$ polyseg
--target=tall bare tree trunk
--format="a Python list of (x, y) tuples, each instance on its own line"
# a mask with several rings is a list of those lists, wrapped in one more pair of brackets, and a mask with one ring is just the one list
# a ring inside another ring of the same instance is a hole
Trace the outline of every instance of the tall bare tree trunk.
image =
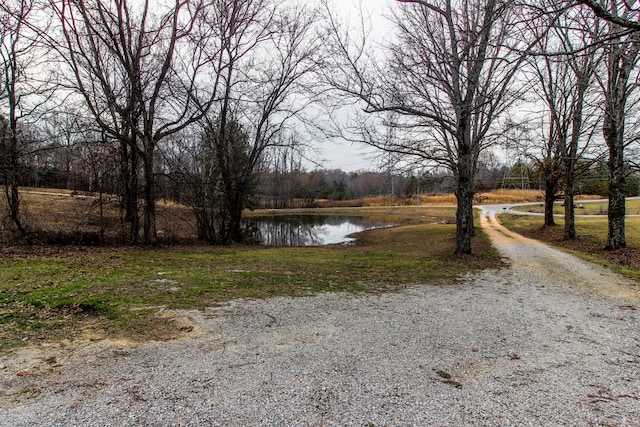
[(21, 202), (18, 185), (19, 177), (19, 139), (17, 134), (18, 130), (18, 122), (16, 116), (16, 108), (14, 91), (10, 91), (9, 96), (9, 117), (8, 124), (0, 115), (0, 140), (2, 144), (2, 154), (3, 158), (1, 167), (2, 171), (1, 177), (4, 182), (4, 190), (8, 211), (8, 216), (18, 232), (20, 237), (30, 244), (28, 234), (21, 220), (20, 211), (20, 206)]
[(125, 223), (129, 225), (128, 235), (128, 243), (137, 245), (140, 228), (138, 210), (138, 159), (137, 150), (131, 147), (129, 141), (121, 141), (120, 143), (121, 207), (123, 211), (123, 218)]
[(21, 238), (23, 238), (28, 244), (30, 241), (27, 230), (22, 223), (20, 216), (20, 205), (21, 203), (18, 186), (14, 178), (10, 172), (9, 174), (4, 177), (5, 179), (9, 178), (9, 181), (5, 181), (4, 190), (5, 188), (5, 196), (8, 208), (8, 215), (16, 228)]
[(578, 152), (578, 148), (583, 121), (583, 110), (585, 93), (589, 84), (591, 69), (585, 73), (580, 75), (578, 86), (578, 91), (579, 98), (574, 110), (572, 120), (572, 134), (568, 149), (566, 150), (563, 162), (564, 170), (564, 202), (565, 206), (564, 217), (565, 224), (564, 229), (564, 240), (573, 240), (577, 238), (577, 234), (575, 224), (575, 204), (574, 199), (575, 195), (574, 188), (576, 172), (576, 167)]
[[(640, 32), (627, 32), (616, 24), (610, 24), (609, 29), (611, 35), (606, 44), (607, 54), (607, 79), (604, 94), (605, 107), (603, 125), (603, 135), (609, 151), (608, 167), (609, 171), (609, 184), (608, 235), (606, 249), (614, 250), (626, 247), (625, 224), (625, 169), (624, 165), (625, 133), (625, 116), (627, 112), (627, 101), (632, 91), (637, 88), (637, 80), (632, 78), (632, 74), (637, 67), (640, 48)], [(613, 1), (612, 6), (620, 8), (628, 17), (630, 13), (626, 6)]]
[(472, 251), (472, 238), (474, 234), (473, 200), (474, 196), (474, 180), (475, 160), (473, 154), (469, 152), (464, 152), (459, 158), (457, 173), (456, 191), (455, 192), (457, 201), (456, 220), (456, 241), (455, 254), (470, 254)]
[(605, 131), (605, 138), (609, 146), (609, 191), (608, 214), (608, 235), (606, 249), (610, 250), (614, 250), (626, 247), (626, 241), (625, 218), (626, 213), (625, 198), (625, 185), (626, 179), (625, 175), (623, 154), (622, 135), (614, 129), (617, 126), (613, 126), (610, 131)]
[(459, 183), (456, 193), (457, 204), (456, 217), (456, 241), (455, 254), (470, 254), (472, 251), (472, 247), (471, 243), (473, 234), (470, 230), (472, 230), (474, 226), (473, 215), (473, 190), (466, 184), (460, 185)]
[(143, 236), (143, 243), (147, 245), (155, 245), (157, 242), (156, 215), (156, 194), (154, 168), (155, 145), (150, 137), (146, 137), (144, 143), (144, 149), (143, 168), (145, 180), (143, 193), (144, 197), (144, 213)]
[[(40, 100), (47, 92), (46, 83), (42, 83), (43, 76), (39, 73), (37, 79), (30, 76), (28, 71), (38, 68), (40, 64), (34, 59), (42, 55), (36, 50), (41, 38), (29, 29), (36, 23), (32, 19), (38, 6), (34, 1), (2, 1), (0, 5), (0, 149), (2, 157), (0, 165), (0, 178), (3, 182), (9, 217), (19, 234), (26, 242), (30, 243), (28, 233), (22, 221), (20, 210), (21, 202), (19, 190), (21, 156), (25, 154), (24, 149), (25, 139), (19, 132), (22, 128), (18, 123), (26, 123), (24, 119), (35, 112), (38, 107), (29, 106), (27, 99), (34, 95)], [(45, 29), (48, 25), (45, 19), (37, 23)]]
[(566, 180), (564, 188), (564, 218), (565, 222), (564, 231), (564, 240), (574, 240), (577, 236), (575, 225), (575, 212), (574, 193), (573, 184), (574, 186), (573, 168), (567, 170)]
[(546, 177), (545, 182), (545, 190), (544, 213), (544, 226), (547, 227), (547, 226), (551, 227), (556, 226), (554, 215), (554, 208), (555, 196), (557, 189), (558, 185), (558, 181), (556, 176), (552, 175)]

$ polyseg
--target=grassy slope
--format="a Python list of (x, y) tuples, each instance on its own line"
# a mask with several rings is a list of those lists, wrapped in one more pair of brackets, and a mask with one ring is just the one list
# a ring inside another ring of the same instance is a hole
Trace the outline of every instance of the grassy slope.
[(481, 231), (474, 240), (475, 255), (453, 257), (455, 226), (444, 224), (416, 224), (388, 229), (372, 230), (361, 234), (357, 245), (308, 248), (272, 248), (238, 247), (225, 248), (193, 247), (165, 250), (70, 251), (53, 256), (6, 257), (0, 260), (0, 350), (26, 344), (60, 340), (118, 338), (137, 340), (172, 338), (179, 334), (178, 325), (159, 313), (166, 309), (199, 309), (236, 298), (259, 298), (277, 295), (305, 295), (325, 291), (372, 292), (387, 290), (414, 283), (437, 284), (471, 270), (499, 266), (499, 259)]
[[(180, 325), (162, 314), (171, 309), (199, 309), (236, 298), (260, 298), (278, 295), (304, 295), (325, 291), (375, 292), (415, 283), (440, 283), (465, 272), (499, 265), (499, 259), (480, 231), (474, 242), (475, 255), (468, 257), (453, 257), (455, 208), (447, 207), (373, 207), (324, 209), (324, 213), (383, 217), (404, 226), (361, 233), (357, 246), (340, 246), (313, 248), (268, 248), (246, 247), (218, 248), (193, 246), (170, 249), (145, 250), (133, 249), (65, 249), (58, 251), (45, 248), (40, 256), (28, 251), (26, 256), (14, 251), (0, 259), (0, 349), (38, 342), (83, 339), (122, 338), (135, 340), (169, 339), (180, 335)], [(501, 220), (509, 227), (522, 233), (581, 253), (640, 278), (640, 219), (629, 218), (627, 222), (629, 249), (613, 253), (602, 250), (606, 237), (606, 218), (578, 218), (578, 233), (582, 237), (575, 242), (562, 241), (562, 221), (558, 219), (559, 227), (542, 229), (540, 217), (501, 216)], [(29, 194), (25, 203), (31, 220), (70, 232), (96, 227), (95, 204), (89, 199)], [(190, 231), (189, 212), (183, 208), (161, 204), (160, 229), (183, 237)], [(515, 203), (539, 199), (539, 192), (504, 192), (480, 195), (483, 203)], [(434, 196), (428, 201), (445, 206), (456, 201), (450, 197)], [(577, 213), (600, 213), (602, 203), (586, 206)], [(117, 213), (110, 204), (105, 220), (117, 224)], [(628, 211), (640, 210), (640, 202), (630, 202)], [(439, 217), (440, 225), (421, 224)]]

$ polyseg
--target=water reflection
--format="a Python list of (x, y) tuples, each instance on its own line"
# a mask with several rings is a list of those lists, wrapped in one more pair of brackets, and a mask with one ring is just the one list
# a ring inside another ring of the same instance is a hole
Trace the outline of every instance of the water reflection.
[(312, 215), (293, 215), (289, 216), (265, 216), (246, 219), (246, 227), (256, 231), (255, 240), (259, 243), (271, 246), (312, 246), (349, 243), (355, 240), (346, 236), (368, 229), (384, 227), (393, 224), (371, 218), (359, 217)]

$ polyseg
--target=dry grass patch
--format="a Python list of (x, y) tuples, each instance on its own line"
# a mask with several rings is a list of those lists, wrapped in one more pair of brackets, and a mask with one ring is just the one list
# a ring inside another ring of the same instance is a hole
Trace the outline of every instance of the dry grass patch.
[[(122, 242), (127, 233), (127, 225), (123, 223), (117, 198), (105, 196), (101, 201), (96, 194), (82, 194), (67, 190), (47, 189), (26, 189), (21, 192), (21, 212), (23, 223), (30, 232), (34, 244), (75, 245), (92, 246)], [(159, 240), (166, 243), (193, 242), (195, 234), (195, 221), (191, 208), (169, 201), (161, 200), (156, 204), (157, 216), (157, 225)], [(0, 213), (6, 209), (6, 201), (0, 197)], [(8, 243), (11, 237), (5, 234), (4, 239)]]
[[(575, 215), (599, 215), (606, 216), (608, 213), (608, 200), (604, 199), (598, 199), (597, 196), (583, 196), (586, 198), (576, 199), (576, 204)], [(626, 211), (627, 215), (640, 215), (640, 199), (628, 199), (626, 202)], [(533, 205), (515, 207), (514, 210), (527, 212), (544, 213), (544, 204), (537, 204)], [(554, 203), (554, 215), (564, 215), (564, 207), (561, 201)]]
[(521, 189), (523, 190), (509, 189), (499, 189), (488, 192), (477, 193), (475, 197), (475, 202), (479, 204), (499, 204), (522, 203), (540, 201), (544, 199), (544, 194), (539, 190), (529, 190)]
[[(423, 194), (410, 197), (395, 196), (393, 197), (389, 196), (367, 197), (362, 199), (342, 201), (334, 201), (324, 200), (318, 201), (318, 207), (324, 208), (339, 207), (371, 207), (394, 206), (454, 206), (458, 203), (454, 194), (448, 194)], [(543, 194), (540, 190), (529, 190), (499, 189), (486, 192), (478, 192), (475, 197), (474, 203), (479, 204), (500, 204), (523, 203), (541, 201), (545, 198)]]

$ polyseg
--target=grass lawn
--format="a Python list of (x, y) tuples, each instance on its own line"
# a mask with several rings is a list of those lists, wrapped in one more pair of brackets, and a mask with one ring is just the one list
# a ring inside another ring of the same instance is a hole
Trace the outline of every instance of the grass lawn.
[(604, 249), (607, 239), (608, 225), (606, 216), (576, 217), (576, 230), (579, 238), (574, 241), (563, 240), (564, 226), (564, 221), (561, 216), (555, 218), (557, 225), (553, 227), (543, 227), (543, 218), (539, 216), (528, 216), (503, 214), (499, 216), (500, 222), (508, 228), (519, 233), (572, 251), (578, 255), (590, 260), (610, 267), (637, 280), (640, 280), (640, 217), (626, 217), (626, 234), (627, 248), (615, 251), (608, 251)]
[(397, 289), (408, 284), (439, 285), (466, 272), (500, 265), (499, 257), (480, 230), (474, 240), (474, 256), (453, 256), (455, 226), (447, 224), (414, 224), (362, 232), (356, 245), (301, 248), (219, 247), (194, 246), (155, 250), (123, 249), (68, 250), (48, 255), (11, 255), (0, 259), (0, 351), (23, 345), (81, 339), (97, 340), (107, 338), (137, 340), (163, 340), (180, 336), (183, 328), (166, 315), (171, 309), (200, 309), (236, 298), (261, 298), (279, 295), (302, 296), (324, 291), (375, 292)]

